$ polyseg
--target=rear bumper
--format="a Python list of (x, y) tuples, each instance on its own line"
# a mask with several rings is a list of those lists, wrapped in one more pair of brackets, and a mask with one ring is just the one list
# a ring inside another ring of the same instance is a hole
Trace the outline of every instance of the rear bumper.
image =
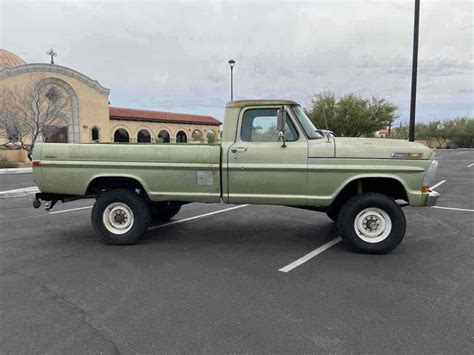
[(427, 200), (426, 206), (432, 206), (436, 205), (437, 201), (440, 196), (440, 195), (438, 192), (434, 191), (430, 191), (428, 195)]

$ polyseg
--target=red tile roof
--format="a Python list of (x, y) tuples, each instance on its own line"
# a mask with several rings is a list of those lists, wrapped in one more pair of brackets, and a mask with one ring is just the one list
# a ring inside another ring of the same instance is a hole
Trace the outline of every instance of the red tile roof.
[(109, 113), (110, 119), (115, 120), (143, 121), (156, 122), (179, 123), (210, 125), (220, 125), (223, 123), (211, 116), (201, 115), (187, 114), (166, 112), (145, 110), (132, 109), (115, 107), (109, 107)]

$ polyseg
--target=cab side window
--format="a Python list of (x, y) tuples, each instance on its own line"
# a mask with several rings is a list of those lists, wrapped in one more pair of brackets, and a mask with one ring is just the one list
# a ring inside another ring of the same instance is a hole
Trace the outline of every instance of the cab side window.
[[(279, 142), (279, 136), (277, 128), (277, 113), (280, 108), (271, 108), (267, 109), (261, 108), (263, 109), (249, 109), (245, 111), (242, 119), (241, 130), (241, 140), (249, 142)], [(285, 126), (285, 131), (286, 141), (290, 142), (298, 140), (298, 134), (290, 119), (287, 119)]]

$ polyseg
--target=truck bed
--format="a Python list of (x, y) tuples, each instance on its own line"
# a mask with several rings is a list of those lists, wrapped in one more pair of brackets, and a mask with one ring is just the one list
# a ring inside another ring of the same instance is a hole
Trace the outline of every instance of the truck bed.
[(53, 144), (38, 144), (34, 152), (33, 161), (40, 161), (40, 166), (34, 169), (34, 178), (41, 192), (74, 195), (85, 195), (89, 186), (95, 179), (119, 176), (136, 180), (146, 191), (151, 199), (155, 201), (164, 201), (168, 200), (185, 201), (219, 202), (221, 194), (220, 184), (221, 174), (220, 170), (221, 154), (221, 149), (220, 145), (186, 144), (101, 144), (99, 150), (97, 144)]

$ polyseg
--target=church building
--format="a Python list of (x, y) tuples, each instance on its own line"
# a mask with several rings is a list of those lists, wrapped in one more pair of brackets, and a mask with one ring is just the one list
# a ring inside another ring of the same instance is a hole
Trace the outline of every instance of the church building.
[[(68, 105), (64, 113), (65, 117), (65, 125), (50, 135), (43, 131), (38, 141), (55, 142), (84, 143), (219, 143), (221, 121), (211, 116), (134, 109), (109, 106), (109, 97), (110, 89), (104, 87), (97, 81), (73, 69), (55, 64), (37, 63), (28, 64), (18, 56), (4, 49), (0, 49), (0, 93), (2, 88), (23, 87), (28, 88), (30, 84), (34, 89), (45, 88), (46, 96), (50, 99), (57, 97), (67, 98)], [(5, 146), (9, 138), (6, 132), (0, 132), (0, 145)]]

